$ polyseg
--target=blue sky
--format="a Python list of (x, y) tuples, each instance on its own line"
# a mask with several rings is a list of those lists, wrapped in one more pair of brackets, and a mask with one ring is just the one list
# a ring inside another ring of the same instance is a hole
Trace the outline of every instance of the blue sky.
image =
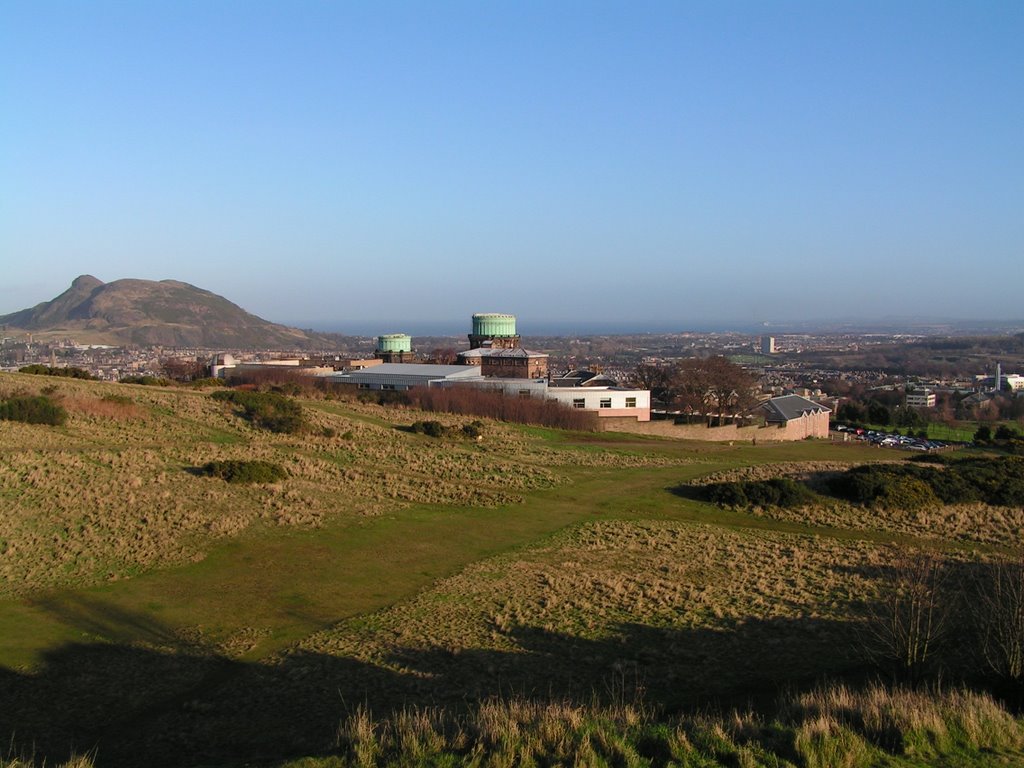
[(83, 272), (107, 281), (125, 277), (180, 279), (214, 291), (269, 319), (315, 327), (402, 329), (403, 324), (466, 323), (472, 311), (514, 311), (524, 327), (585, 319), (665, 327), (894, 315), (1024, 319), (1024, 3), (1018, 2), (507, 2), (61, 2), (6, 0), (0, 7), (0, 314), (50, 299)]

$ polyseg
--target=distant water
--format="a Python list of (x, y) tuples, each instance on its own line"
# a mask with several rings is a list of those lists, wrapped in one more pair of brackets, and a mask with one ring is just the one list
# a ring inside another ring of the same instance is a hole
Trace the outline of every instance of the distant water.
[[(764, 326), (716, 324), (681, 324), (628, 322), (624, 323), (600, 322), (533, 321), (517, 317), (517, 331), (523, 336), (578, 336), (653, 333), (659, 334), (689, 332), (705, 333), (718, 332), (732, 332), (753, 334), (766, 333)], [(351, 323), (326, 321), (309, 323), (287, 322), (294, 327), (309, 328), (319, 332), (361, 336), (374, 336), (389, 333), (406, 333), (412, 336), (461, 336), (470, 333), (471, 325), (468, 317), (465, 322), (412, 322), (391, 321), (379, 322), (357, 321)]]
[[(528, 316), (517, 316), (517, 331), (524, 336), (587, 336), (598, 335), (696, 333), (739, 333), (749, 335), (799, 333), (853, 333), (878, 332), (891, 333), (910, 332), (945, 335), (958, 332), (989, 333), (1021, 332), (1024, 328), (1024, 321), (990, 321), (919, 318), (883, 318), (867, 320), (859, 319), (748, 323), (713, 322), (629, 321), (573, 321), (532, 319)], [(370, 320), (342, 321), (284, 321), (290, 326), (329, 333), (369, 337), (390, 333), (406, 333), (412, 336), (464, 336), (470, 332), (471, 320), (468, 316), (463, 320), (446, 321), (398, 320), (374, 321)]]

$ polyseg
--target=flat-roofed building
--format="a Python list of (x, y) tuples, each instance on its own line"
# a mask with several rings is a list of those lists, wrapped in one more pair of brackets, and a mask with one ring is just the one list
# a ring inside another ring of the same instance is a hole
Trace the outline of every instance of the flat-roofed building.
[(435, 365), (408, 363), (383, 363), (369, 368), (355, 372), (330, 374), (324, 377), (335, 383), (351, 385), (359, 389), (369, 390), (402, 391), (419, 386), (435, 386), (454, 381), (466, 381), (480, 378), (480, 368), (476, 366)]
[(906, 405), (909, 407), (926, 407), (928, 408), (936, 406), (936, 395), (931, 389), (921, 389), (917, 390), (908, 390), (906, 394)]

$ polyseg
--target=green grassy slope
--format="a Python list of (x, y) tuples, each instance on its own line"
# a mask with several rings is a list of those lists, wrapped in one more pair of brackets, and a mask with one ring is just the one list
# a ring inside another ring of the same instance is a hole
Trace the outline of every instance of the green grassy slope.
[[(72, 415), (63, 428), (0, 423), (0, 491), (4, 500), (0, 596), (0, 727), (55, 761), (69, 751), (96, 748), (97, 765), (235, 764), (332, 750), (340, 720), (362, 701), (383, 717), (394, 707), (445, 703), (457, 710), (479, 697), (505, 694), (588, 697), (612, 687), (644, 690), (658, 705), (677, 706), (752, 694), (774, 700), (779, 684), (863, 669), (847, 641), (863, 607), (877, 592), (892, 550), (915, 545), (968, 554), (978, 543), (859, 516), (779, 519), (717, 508), (670, 493), (677, 484), (701, 475), (760, 465), (878, 460), (879, 448), (813, 442), (756, 446), (689, 443), (486, 424), (483, 441), (431, 438), (398, 429), (423, 416), (399, 409), (331, 401), (303, 402), (314, 431), (298, 437), (261, 433), (203, 393), (0, 374), (0, 394), (54, 387)], [(289, 479), (272, 485), (236, 487), (190, 471), (210, 460), (239, 458), (270, 459), (289, 469)], [(102, 399), (111, 392), (130, 397), (130, 405)]]

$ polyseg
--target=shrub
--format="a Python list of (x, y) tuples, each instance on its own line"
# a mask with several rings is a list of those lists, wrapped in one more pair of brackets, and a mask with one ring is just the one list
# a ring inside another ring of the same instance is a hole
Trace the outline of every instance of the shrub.
[(304, 432), (308, 425), (300, 405), (284, 395), (270, 392), (259, 392), (239, 390), (225, 390), (212, 393), (211, 397), (215, 400), (232, 403), (240, 408), (242, 416), (256, 427), (277, 433), (296, 434)]
[(64, 424), (67, 418), (67, 411), (60, 405), (54, 402), (48, 396), (26, 396), (14, 396), (0, 402), (0, 420), (7, 420), (35, 424), (43, 424), (57, 426)]
[(893, 508), (918, 509), (929, 505), (938, 506), (940, 502), (932, 487), (924, 478), (926, 473), (933, 473), (937, 470), (915, 466), (898, 467), (878, 466), (859, 466), (851, 469), (829, 482), (828, 487), (832, 493), (848, 500), (869, 505)]
[(748, 505), (748, 500), (744, 491), (744, 483), (740, 482), (731, 482), (729, 483), (721, 483), (710, 486), (707, 495), (708, 500), (713, 503), (725, 506), (744, 507)]
[(282, 466), (271, 462), (255, 460), (248, 461), (240, 460), (224, 460), (222, 461), (211, 461), (199, 468), (199, 473), (205, 476), (217, 477), (230, 483), (272, 483), (288, 478), (288, 473)]
[(135, 384), (149, 386), (172, 386), (173, 383), (170, 379), (148, 375), (141, 376), (131, 376), (120, 379), (120, 383), (129, 384)]
[(33, 364), (19, 368), (19, 372), (38, 375), (54, 376), (88, 380), (93, 380), (96, 378), (87, 371), (81, 368), (75, 367), (53, 367), (40, 364)]
[(706, 497), (711, 502), (725, 506), (744, 507), (748, 506), (767, 507), (799, 507), (814, 503), (816, 498), (814, 493), (803, 484), (790, 478), (781, 477), (763, 481), (741, 481), (721, 483), (708, 486)]
[(853, 468), (829, 482), (829, 490), (836, 496), (864, 504), (914, 509), (929, 505), (962, 503), (980, 501), (995, 505), (1012, 506), (1024, 504), (1024, 461), (1016, 457), (953, 459), (939, 459), (929, 459), (946, 465), (943, 470), (912, 463), (896, 466), (863, 466)]
[(218, 387), (225, 386), (225, 382), (221, 379), (213, 377), (203, 377), (205, 378), (192, 379), (187, 385), (193, 388)]

